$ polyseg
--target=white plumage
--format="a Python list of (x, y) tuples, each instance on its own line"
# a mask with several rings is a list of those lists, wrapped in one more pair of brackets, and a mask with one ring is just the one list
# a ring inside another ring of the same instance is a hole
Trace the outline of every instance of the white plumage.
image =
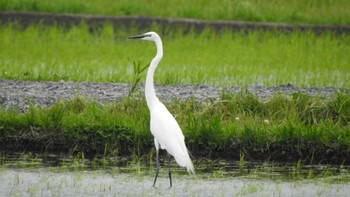
[(184, 141), (184, 136), (178, 124), (174, 118), (166, 108), (161, 102), (160, 102), (153, 107), (155, 108), (151, 110), (151, 131), (153, 135), (155, 140), (155, 144), (159, 143), (161, 148), (167, 150), (167, 152), (173, 156), (178, 164), (183, 167), (186, 167), (188, 172), (194, 173), (194, 168), (191, 160), (189, 156), (187, 148)]
[[(151, 120), (150, 123), (150, 128), (153, 135), (156, 149), (157, 163), (157, 171), (155, 179), (154, 184), (155, 185), (158, 174), (159, 169), (158, 152), (159, 148), (165, 149), (170, 154), (173, 156), (178, 164), (179, 165), (187, 168), (188, 173), (195, 173), (194, 168), (187, 149), (184, 139), (185, 139), (180, 127), (175, 119), (163, 104), (159, 100), (156, 96), (153, 83), (153, 78), (155, 70), (163, 55), (162, 41), (156, 32), (149, 32), (144, 34), (130, 37), (128, 38), (133, 39), (139, 39), (151, 41), (156, 44), (157, 52), (156, 56), (152, 60), (149, 68), (147, 74), (145, 86), (145, 94), (148, 107), (150, 111)], [(171, 177), (170, 164), (169, 169), (170, 187), (172, 186)]]

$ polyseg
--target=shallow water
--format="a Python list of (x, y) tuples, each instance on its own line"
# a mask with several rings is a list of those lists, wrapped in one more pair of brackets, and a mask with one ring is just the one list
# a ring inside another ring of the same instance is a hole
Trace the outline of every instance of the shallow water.
[(159, 177), (157, 181), (157, 189), (152, 187), (155, 173), (154, 163), (139, 161), (121, 157), (90, 160), (82, 156), (70, 157), (53, 155), (9, 154), (2, 153), (0, 160), (0, 196), (347, 196), (350, 192), (350, 166), (335, 167), (316, 165), (317, 166), (295, 164), (289, 165), (282, 165), (265, 163), (261, 164), (245, 162), (241, 167), (239, 161), (210, 160), (204, 159), (194, 161), (198, 173), (194, 176), (188, 175), (183, 168), (179, 168), (174, 162), (172, 163), (173, 173), (173, 187), (169, 190), (169, 180), (167, 174), (167, 169), (162, 161)]
[(175, 173), (173, 176), (173, 187), (169, 190), (169, 181), (166, 172), (161, 172), (157, 183), (158, 189), (152, 187), (154, 175), (146, 175), (138, 173), (112, 173), (106, 170), (84, 171), (63, 171), (48, 167), (42, 168), (16, 169), (2, 169), (0, 172), (0, 193), (5, 196), (136, 196), (239, 196), (347, 196), (350, 192), (350, 187), (349, 183), (343, 182), (335, 183), (326, 181), (308, 180), (288, 181), (265, 179), (256, 179), (244, 176), (236, 177), (214, 178), (207, 174), (200, 174), (193, 176)]

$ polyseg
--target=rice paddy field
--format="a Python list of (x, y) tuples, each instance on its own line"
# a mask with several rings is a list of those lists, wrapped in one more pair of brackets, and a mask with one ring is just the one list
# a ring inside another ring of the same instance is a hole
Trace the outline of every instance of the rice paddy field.
[(229, 162), (221, 160), (210, 160), (202, 161), (197, 166), (197, 176), (187, 176), (185, 171), (173, 165), (174, 188), (169, 189), (167, 175), (163, 170), (160, 171), (159, 184), (156, 189), (151, 186), (154, 173), (152, 161), (144, 162), (150, 158), (140, 160), (135, 157), (133, 159), (116, 157), (87, 159), (82, 153), (75, 156), (42, 154), (38, 155), (26, 153), (19, 154), (2, 154), (0, 158), (1, 165), (0, 170), (0, 189), (5, 196), (79, 196), (83, 195), (94, 196), (136, 196), (172, 196), (176, 195), (189, 196), (308, 196), (346, 196), (349, 191), (348, 183), (349, 169), (344, 166), (336, 167), (317, 165), (304, 166), (300, 164), (279, 166), (278, 164), (266, 163), (262, 165), (246, 162), (242, 158), (236, 162)]
[[(157, 190), (152, 187), (155, 166), (153, 138), (149, 130), (149, 112), (143, 95), (138, 88), (132, 89), (128, 97), (112, 103), (103, 103), (87, 99), (78, 93), (70, 100), (62, 100), (49, 107), (37, 106), (34, 102), (26, 111), (3, 107), (4, 99), (0, 101), (0, 192), (6, 196), (102, 196), (176, 196), (348, 196), (350, 180), (350, 79), (350, 35), (345, 33), (324, 32), (319, 34), (309, 31), (292, 31), (287, 33), (276, 30), (268, 31), (244, 31), (240, 32), (224, 29), (219, 32), (209, 28), (199, 32), (178, 28), (172, 31), (155, 23), (150, 30), (160, 32), (164, 48), (164, 56), (155, 74), (155, 82), (162, 84), (194, 84), (218, 87), (277, 86), (285, 84), (297, 87), (333, 87), (334, 96), (311, 96), (304, 93), (283, 94), (278, 93), (266, 99), (260, 99), (246, 88), (235, 94), (223, 91), (217, 100), (202, 102), (194, 99), (180, 100), (175, 98), (165, 104), (176, 118), (186, 137), (186, 144), (192, 155), (197, 174), (191, 177), (173, 161), (173, 188), (169, 190), (165, 154), (161, 153), (161, 169)], [(129, 36), (150, 31), (132, 26), (124, 27), (106, 23), (98, 27), (92, 27), (83, 22), (75, 26), (32, 24), (24, 27), (19, 22), (0, 24), (0, 79), (28, 81), (36, 81), (128, 83), (137, 88), (145, 78), (145, 73), (141, 68), (147, 66), (156, 52), (154, 44), (147, 42), (128, 40)], [(207, 20), (238, 20), (254, 22), (272, 22), (298, 24), (349, 25), (349, 1), (306, 1), (294, 0), (286, 2), (276, 1), (183, 1), (110, 1), (76, 0), (70, 1), (0, 0), (0, 11), (19, 11), (113, 15), (130, 15), (200, 19)]]
[[(227, 30), (217, 34), (213, 30), (207, 29), (200, 33), (190, 32), (186, 34), (180, 29), (175, 32), (165, 32), (163, 36), (164, 50), (164, 57), (155, 75), (155, 81), (164, 84), (205, 84), (219, 86), (236, 86), (259, 85), (270, 86), (290, 83), (296, 86), (317, 86), (350, 87), (349, 75), (350, 71), (350, 44), (350, 36), (346, 34), (342, 35), (335, 35), (328, 33), (316, 36), (313, 32), (295, 32), (288, 34), (277, 32), (265, 32), (233, 33)], [(0, 77), (8, 79), (33, 80), (115, 82), (131, 82), (133, 75), (133, 62), (140, 62), (142, 66), (147, 66), (155, 53), (155, 45), (144, 42), (137, 42), (127, 39), (128, 36), (143, 33), (136, 30), (128, 30), (121, 28), (114, 30), (113, 25), (107, 24), (91, 33), (87, 25), (83, 24), (68, 29), (58, 26), (47, 27), (35, 24), (21, 31), (14, 23), (1, 26), (0, 33), (2, 46), (0, 50)], [(152, 30), (157, 31), (159, 28), (156, 24)]]

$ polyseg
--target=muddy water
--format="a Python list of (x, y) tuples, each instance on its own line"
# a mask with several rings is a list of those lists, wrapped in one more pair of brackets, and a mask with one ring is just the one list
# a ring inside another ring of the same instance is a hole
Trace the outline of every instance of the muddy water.
[(169, 189), (169, 182), (166, 172), (161, 172), (157, 185), (158, 189), (152, 188), (153, 180), (153, 174), (131, 173), (114, 173), (105, 170), (71, 171), (63, 171), (56, 168), (48, 167), (43, 167), (39, 168), (16, 169), (10, 168), (0, 168), (0, 194), (3, 196), (348, 196), (350, 192), (350, 182), (337, 182), (313, 179), (311, 180), (300, 180), (296, 181), (286, 180), (258, 179), (247, 176), (215, 178), (209, 174), (203, 173), (192, 176), (184, 174), (175, 173), (173, 177), (173, 187)]

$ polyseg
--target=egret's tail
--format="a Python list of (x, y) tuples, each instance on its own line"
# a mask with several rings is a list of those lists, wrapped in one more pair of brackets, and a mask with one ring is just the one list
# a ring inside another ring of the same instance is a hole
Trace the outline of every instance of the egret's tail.
[(189, 156), (188, 158), (188, 162), (186, 167), (188, 172), (188, 173), (193, 174), (195, 174), (195, 170), (192, 162)]
[(175, 154), (174, 157), (176, 161), (180, 166), (188, 168), (187, 169), (188, 173), (193, 174), (195, 174), (195, 170), (193, 164), (191, 160), (188, 152), (187, 149), (181, 154)]

